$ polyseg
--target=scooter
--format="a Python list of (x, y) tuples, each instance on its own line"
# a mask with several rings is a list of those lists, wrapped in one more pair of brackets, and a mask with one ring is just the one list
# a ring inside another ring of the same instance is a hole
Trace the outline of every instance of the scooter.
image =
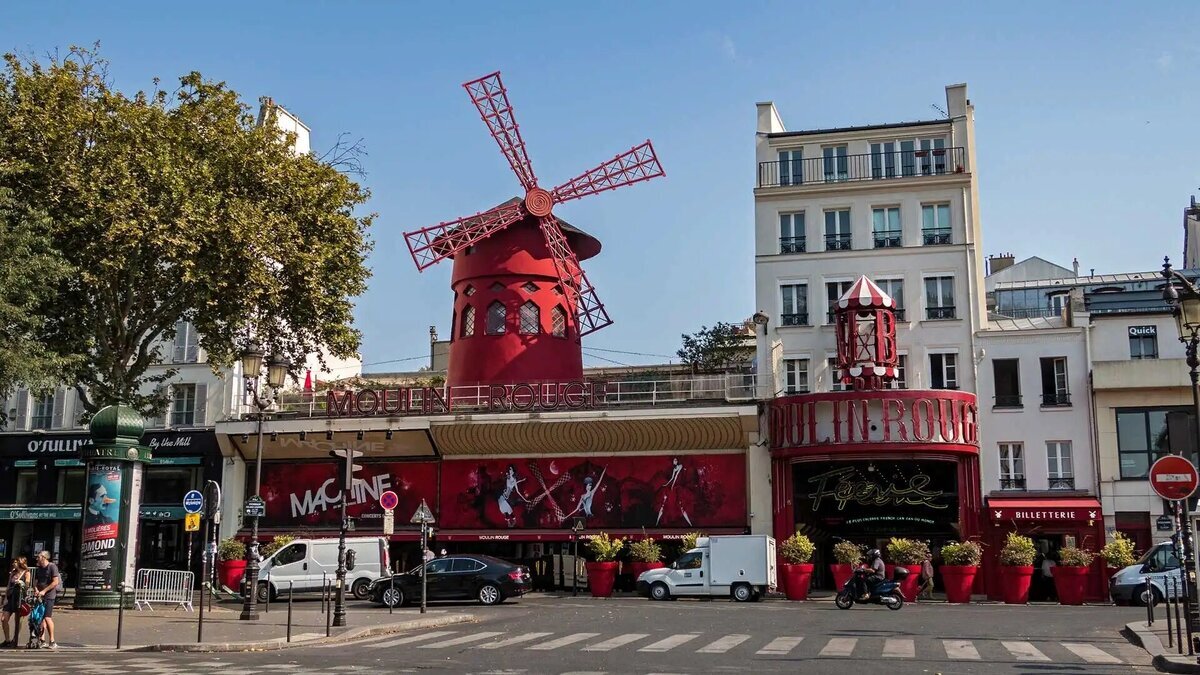
[(860, 575), (865, 576), (871, 572), (865, 568), (856, 570), (835, 598), (835, 605), (840, 609), (846, 610), (857, 604), (878, 604), (886, 606), (891, 610), (900, 610), (904, 604), (904, 599), (900, 589), (900, 581), (909, 575), (909, 570), (899, 566), (895, 568), (892, 580), (882, 580), (870, 591), (870, 597), (866, 600), (861, 600), (857, 593), (857, 581)]

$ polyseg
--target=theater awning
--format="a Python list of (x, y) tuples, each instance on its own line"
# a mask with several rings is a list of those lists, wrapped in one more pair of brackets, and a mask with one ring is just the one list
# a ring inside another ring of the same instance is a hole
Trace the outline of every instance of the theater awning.
[(1093, 497), (1063, 497), (1061, 498), (1039, 498), (1007, 499), (989, 498), (988, 509), (989, 518), (994, 521), (1033, 521), (1048, 522), (1093, 521), (1102, 518), (1100, 501)]

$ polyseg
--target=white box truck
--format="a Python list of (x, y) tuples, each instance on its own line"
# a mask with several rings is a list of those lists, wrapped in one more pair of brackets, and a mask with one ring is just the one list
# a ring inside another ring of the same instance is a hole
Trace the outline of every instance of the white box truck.
[(728, 596), (739, 602), (757, 601), (766, 593), (775, 590), (777, 583), (776, 556), (776, 541), (766, 534), (700, 537), (695, 548), (684, 553), (669, 567), (646, 571), (637, 578), (637, 589), (640, 594), (655, 600), (665, 600), (686, 596)]

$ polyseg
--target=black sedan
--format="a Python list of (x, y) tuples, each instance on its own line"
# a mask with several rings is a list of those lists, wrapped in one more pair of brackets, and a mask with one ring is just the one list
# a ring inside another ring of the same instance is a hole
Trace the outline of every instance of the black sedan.
[[(423, 566), (427, 573), (428, 601), (476, 599), (484, 605), (493, 605), (529, 592), (531, 588), (531, 576), (528, 568), (493, 557), (481, 555), (451, 555), (429, 561)], [(370, 601), (392, 607), (412, 602), (421, 602), (422, 566), (408, 572), (394, 575), (392, 579), (385, 577), (373, 582), (367, 591)]]

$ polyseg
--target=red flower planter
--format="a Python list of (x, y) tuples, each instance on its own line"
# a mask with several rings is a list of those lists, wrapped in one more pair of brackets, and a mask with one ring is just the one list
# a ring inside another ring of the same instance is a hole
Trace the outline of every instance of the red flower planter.
[(854, 565), (837, 563), (838, 564), (830, 564), (829, 567), (834, 580), (835, 590), (840, 591), (848, 580), (853, 576)]
[(1065, 605), (1082, 605), (1090, 571), (1089, 567), (1076, 567), (1057, 565), (1051, 569), (1053, 578), (1060, 604)]
[(894, 578), (894, 571), (895, 567), (902, 567), (908, 570), (909, 575), (902, 580), (899, 584), (899, 589), (905, 600), (911, 602), (915, 600), (919, 585), (918, 581), (921, 569), (921, 564), (915, 565), (904, 565), (892, 566), (888, 573), (888, 579)]
[(974, 582), (979, 569), (979, 566), (965, 566), (943, 565), (938, 568), (942, 576), (948, 603), (969, 603)]
[(1007, 604), (1027, 604), (1031, 580), (1034, 570), (1034, 566), (1001, 566), (1001, 573), (1003, 601)]
[(219, 583), (232, 590), (239, 591), (241, 582), (245, 572), (246, 562), (244, 559), (218, 561), (217, 566)]
[(664, 567), (664, 565), (661, 561), (645, 562), (634, 561), (629, 564), (629, 568), (635, 582), (640, 575), (647, 571)]
[(593, 597), (610, 597), (613, 593), (618, 567), (618, 562), (613, 561), (609, 562), (586, 562), (586, 568), (588, 577), (589, 589)]
[(788, 600), (802, 601), (807, 599), (814, 565), (810, 563), (801, 563), (795, 564), (783, 563), (780, 568), (785, 594)]

